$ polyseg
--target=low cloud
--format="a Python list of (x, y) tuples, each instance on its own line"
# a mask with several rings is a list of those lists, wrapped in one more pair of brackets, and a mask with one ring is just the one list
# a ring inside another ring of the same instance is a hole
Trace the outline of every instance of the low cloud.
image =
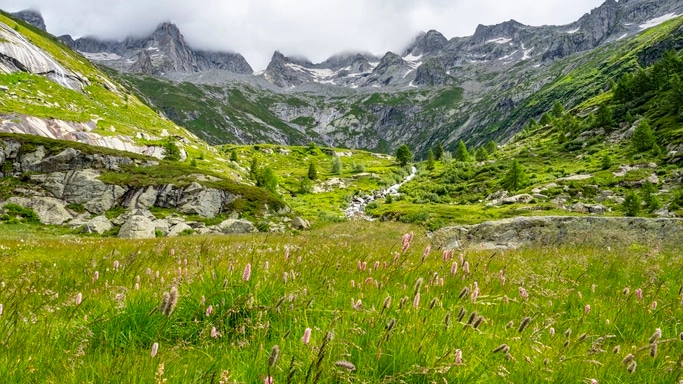
[(599, 5), (602, 0), (506, 0), (247, 0), (203, 0), (199, 1), (175, 0), (59, 0), (0, 0), (0, 8), (12, 12), (29, 8), (38, 10), (43, 14), (49, 31), (55, 35), (70, 34), (75, 37), (88, 36), (118, 40), (130, 35), (142, 36), (151, 32), (160, 22), (169, 21), (176, 23), (192, 47), (234, 51), (243, 54), (256, 70), (265, 68), (274, 50), (279, 50), (286, 54), (306, 57), (315, 62), (319, 62), (336, 53), (348, 51), (367, 51), (381, 55), (387, 51), (400, 51), (421, 31), (436, 29), (448, 37), (471, 35), (478, 24), (494, 24), (513, 19), (529, 25), (568, 24)]

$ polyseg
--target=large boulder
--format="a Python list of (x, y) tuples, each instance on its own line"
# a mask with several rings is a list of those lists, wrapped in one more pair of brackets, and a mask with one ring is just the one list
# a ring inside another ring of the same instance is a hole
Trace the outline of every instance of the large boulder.
[(157, 197), (157, 192), (154, 186), (149, 186), (145, 188), (141, 188), (137, 190), (127, 199), (121, 204), (125, 207), (131, 209), (147, 209), (151, 208), (155, 204)]
[(254, 225), (250, 222), (246, 220), (232, 219), (228, 219), (219, 224), (219, 229), (220, 227), (222, 233), (228, 234), (239, 233), (252, 233), (258, 231)]
[(184, 189), (178, 210), (181, 213), (189, 215), (196, 214), (202, 217), (214, 217), (221, 212), (223, 205), (224, 197), (223, 192), (215, 189), (206, 189), (198, 183), (194, 182), (189, 186)]
[(31, 208), (38, 216), (42, 224), (51, 225), (60, 225), (74, 217), (67, 211), (63, 202), (55, 198), (47, 197), (34, 197), (30, 198), (16, 197), (12, 197), (6, 202), (17, 204), (25, 208)]
[(88, 233), (95, 233), (102, 234), (112, 229), (113, 227), (112, 223), (104, 216), (96, 216), (89, 221), (83, 228), (83, 232)]
[(134, 215), (127, 220), (122, 226), (118, 235), (119, 238), (136, 239), (144, 239), (153, 238), (156, 236), (155, 231), (155, 224), (148, 217), (141, 215)]
[(311, 227), (310, 223), (306, 220), (300, 217), (296, 217), (292, 222), (292, 226), (296, 229), (307, 230), (311, 228)]
[(189, 224), (184, 223), (180, 223), (175, 225), (169, 230), (168, 237), (176, 237), (183, 233), (183, 232), (188, 230), (193, 231), (193, 228), (188, 225)]

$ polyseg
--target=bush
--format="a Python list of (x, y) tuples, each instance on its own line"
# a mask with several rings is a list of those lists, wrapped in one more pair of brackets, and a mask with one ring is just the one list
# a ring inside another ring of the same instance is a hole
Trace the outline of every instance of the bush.
[(180, 155), (180, 150), (173, 139), (170, 139), (165, 142), (163, 146), (164, 150), (164, 159), (171, 161), (179, 161), (181, 156)]
[(37, 214), (30, 208), (25, 208), (19, 205), (11, 203), (9, 203), (2, 206), (5, 211), (5, 215), (3, 215), (2, 220), (11, 222), (16, 221), (18, 217), (23, 221), (29, 223), (39, 223), (40, 220)]
[(627, 217), (628, 216), (633, 217), (637, 216), (641, 209), (641, 200), (637, 194), (633, 191), (629, 191), (626, 195), (623, 203), (622, 204), (622, 209)]
[(334, 156), (332, 160), (332, 162), (330, 172), (333, 174), (337, 175), (341, 174), (342, 168), (342, 164), (341, 160), (338, 156)]

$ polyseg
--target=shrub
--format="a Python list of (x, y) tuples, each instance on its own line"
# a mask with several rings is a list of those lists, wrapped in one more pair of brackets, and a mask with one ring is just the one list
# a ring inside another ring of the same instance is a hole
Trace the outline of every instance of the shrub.
[(628, 216), (633, 217), (637, 216), (641, 209), (641, 200), (637, 194), (633, 191), (629, 191), (626, 195), (623, 203), (622, 204), (622, 209), (627, 217)]
[(338, 156), (334, 156), (332, 160), (332, 162), (330, 172), (333, 174), (337, 175), (341, 174), (342, 168), (342, 164), (341, 160)]
[(40, 220), (37, 214), (30, 208), (25, 208), (17, 204), (9, 203), (3, 206), (6, 215), (3, 216), (3, 221), (11, 221), (14, 219), (19, 218), (23, 221), (29, 223), (39, 223)]

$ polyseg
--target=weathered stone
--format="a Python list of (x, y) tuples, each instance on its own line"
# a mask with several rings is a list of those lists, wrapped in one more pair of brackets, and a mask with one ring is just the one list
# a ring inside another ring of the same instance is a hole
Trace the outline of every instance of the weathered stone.
[(113, 227), (112, 223), (104, 216), (102, 214), (101, 216), (97, 216), (91, 219), (85, 226), (83, 231), (87, 233), (95, 233), (102, 234), (112, 229)]
[(169, 233), (170, 229), (170, 225), (168, 221), (164, 219), (159, 219), (153, 221), (155, 227), (155, 231), (160, 231), (166, 237)]
[(155, 225), (148, 217), (140, 215), (134, 215), (127, 220), (122, 226), (118, 234), (118, 238), (139, 239), (155, 238)]
[(171, 228), (168, 234), (169, 237), (176, 237), (178, 236), (185, 231), (189, 230), (192, 231), (193, 229), (192, 227), (185, 223), (180, 223), (178, 224), (177, 224)]
[(27, 153), (21, 156), (20, 163), (22, 172), (26, 172), (32, 169), (34, 165), (38, 163), (45, 157), (46, 153), (45, 149), (42, 145), (38, 146), (34, 152)]
[(311, 227), (310, 223), (306, 220), (300, 217), (297, 217), (293, 219), (292, 223), (292, 227), (296, 229), (309, 230)]
[(42, 223), (48, 225), (60, 225), (74, 217), (66, 210), (65, 205), (62, 201), (55, 198), (47, 197), (34, 197), (30, 198), (12, 197), (6, 202), (17, 204), (26, 208), (31, 208), (37, 215)]
[(133, 194), (130, 199), (124, 203), (124, 207), (131, 209), (148, 209), (154, 206), (157, 197), (157, 193), (156, 189), (152, 186), (148, 186), (147, 188), (143, 188), (136, 190)]
[(222, 233), (230, 234), (231, 233), (250, 233), (258, 231), (254, 225), (250, 222), (246, 220), (228, 219), (219, 224)]
[(467, 247), (490, 249), (518, 248), (524, 246), (541, 246), (565, 244), (595, 244), (603, 246), (609, 242), (614, 244), (647, 243), (665, 241), (674, 244), (683, 244), (683, 219), (657, 219), (589, 216), (570, 217), (546, 216), (544, 217), (520, 217), (483, 223), (477, 225), (450, 227), (437, 231), (432, 238), (434, 246), (447, 249)]
[(195, 182), (183, 191), (183, 195), (178, 211), (184, 214), (196, 214), (202, 217), (214, 217), (221, 212), (224, 198), (223, 192), (215, 189), (205, 189), (200, 185)]
[(527, 203), (534, 199), (531, 195), (527, 194), (519, 194), (521, 195), (516, 195), (511, 197), (503, 198), (502, 201), (503, 204)]

